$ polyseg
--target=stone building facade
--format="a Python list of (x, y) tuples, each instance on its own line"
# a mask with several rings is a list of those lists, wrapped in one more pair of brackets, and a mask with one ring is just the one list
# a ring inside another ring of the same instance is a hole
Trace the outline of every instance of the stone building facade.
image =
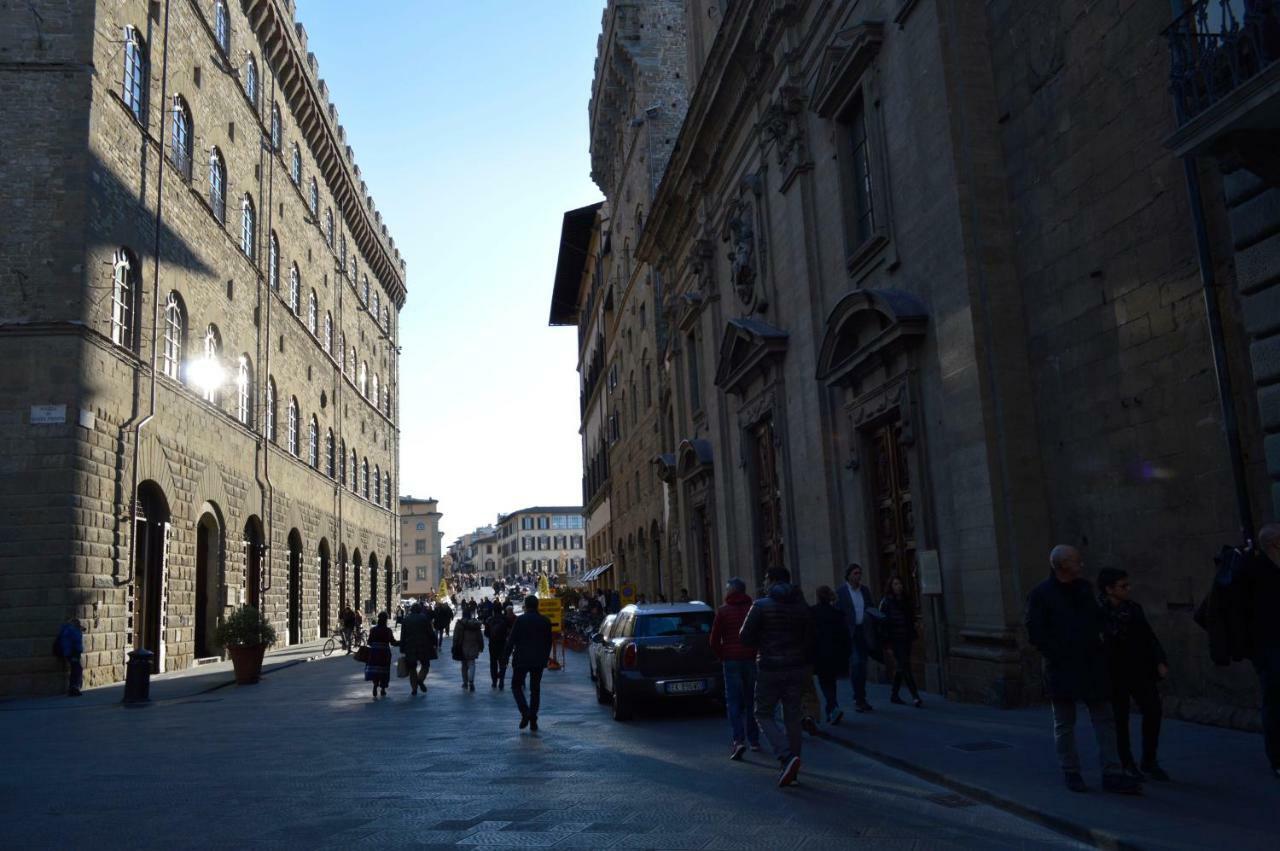
[(581, 506), (534, 506), (499, 516), (496, 531), (499, 576), (508, 577), (529, 574), (559, 574), (571, 577), (582, 574), (585, 564), (585, 525)]
[(400, 536), (401, 544), (401, 595), (405, 597), (420, 597), (437, 592), (442, 576), (442, 533), (439, 529), (439, 522), (443, 515), (438, 509), (438, 501), (431, 498), (422, 499), (407, 496), (399, 498)]
[[(1272, 250), (1275, 145), (1214, 143), (1213, 127), (1259, 127), (1240, 115), (1189, 121), (1170, 101), (1169, 4), (1028, 4), (1006, 0), (973, 7), (915, 1), (691, 0), (683, 4), (686, 54), (672, 70), (688, 89), (688, 107), (633, 247), (631, 279), (654, 282), (658, 376), (654, 464), (664, 485), (647, 491), (640, 504), (666, 504), (660, 529), (664, 581), (643, 588), (671, 595), (680, 585), (713, 601), (729, 575), (759, 581), (768, 565), (785, 564), (807, 589), (840, 581), (849, 562), (864, 564), (876, 593), (895, 575), (921, 600), (921, 636), (913, 662), (932, 690), (975, 701), (1010, 705), (1040, 698), (1036, 662), (1021, 626), (1026, 593), (1047, 575), (1047, 550), (1058, 541), (1080, 545), (1090, 569), (1122, 565), (1175, 662), (1166, 700), (1184, 716), (1238, 722), (1252, 701), (1250, 676), (1211, 667), (1191, 611), (1207, 589), (1219, 545), (1238, 541), (1249, 517), (1273, 516), (1262, 437), (1268, 431), (1274, 313), (1264, 296), (1280, 273)], [(643, 126), (645, 101), (614, 99), (612, 127)], [(632, 3), (611, 2), (606, 17), (636, 14)], [(606, 208), (629, 209), (606, 180)], [(1203, 222), (1205, 258), (1198, 256), (1194, 221)], [(1186, 170), (1180, 154), (1213, 151)], [(613, 252), (626, 223), (610, 222)], [(1188, 174), (1202, 190), (1203, 204), (1188, 192)], [(593, 100), (593, 155), (601, 120)]]
[(262, 607), (285, 643), (312, 640), (333, 628), (340, 605), (379, 607), (391, 599), (398, 541), (397, 321), (406, 296), (405, 267), (363, 181), (291, 0), (104, 0), (73, 4), (38, 0), (0, 10), (0, 76), (6, 96), (3, 214), (0, 355), (4, 360), (0, 532), (0, 609), (4, 622), (0, 693), (47, 691), (60, 681), (47, 644), (60, 622), (73, 613), (86, 625), (85, 677), (90, 686), (121, 679), (129, 650), (150, 649), (156, 670), (177, 670), (220, 652), (212, 637), (218, 619), (243, 602)]

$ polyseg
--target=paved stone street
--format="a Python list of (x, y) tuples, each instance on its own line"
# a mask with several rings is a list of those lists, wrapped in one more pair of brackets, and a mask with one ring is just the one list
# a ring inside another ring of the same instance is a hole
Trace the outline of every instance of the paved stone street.
[(774, 761), (758, 753), (740, 766), (727, 761), (724, 721), (712, 712), (646, 713), (626, 725), (615, 723), (593, 698), (580, 655), (570, 654), (567, 672), (547, 672), (540, 735), (520, 734), (510, 694), (489, 691), (486, 656), (480, 660), (478, 691), (464, 694), (446, 650), (430, 677), (427, 697), (410, 698), (405, 681), (393, 681), (387, 700), (371, 701), (357, 664), (341, 656), (274, 670), (255, 687), (232, 687), (160, 699), (139, 710), (100, 701), (19, 701), (0, 705), (0, 744), (11, 767), (2, 780), (0, 848), (280, 847), (447, 847), (474, 845), (589, 848), (750, 849), (892, 847), (1079, 847), (1054, 833), (824, 742), (809, 743), (801, 785), (789, 790), (776, 789)]

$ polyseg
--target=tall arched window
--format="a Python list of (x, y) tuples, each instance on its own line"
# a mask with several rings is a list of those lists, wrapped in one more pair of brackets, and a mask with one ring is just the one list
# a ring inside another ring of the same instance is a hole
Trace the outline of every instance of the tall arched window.
[(136, 119), (146, 124), (145, 111), (149, 72), (148, 67), (148, 57), (145, 43), (137, 29), (127, 25), (125, 32), (124, 69), (123, 73), (122, 98)]
[(237, 419), (243, 424), (249, 427), (253, 426), (253, 408), (254, 390), (251, 363), (248, 354), (243, 354), (238, 358), (236, 383), (237, 389)]
[(170, 159), (185, 181), (190, 181), (192, 176), (193, 142), (194, 135), (192, 118), (188, 105), (182, 97), (178, 96), (174, 99), (170, 145)]
[(270, 137), (272, 150), (275, 152), (280, 152), (282, 145), (282, 122), (281, 115), (278, 104), (273, 103), (271, 113)]
[(206, 371), (204, 387), (202, 387), (204, 399), (212, 404), (217, 405), (220, 401), (220, 387), (217, 379), (219, 375), (222, 344), (220, 333), (216, 325), (208, 324), (206, 331), (203, 348)]
[(344, 234), (339, 239), (339, 264), (345, 269), (347, 261), (347, 244)]
[(346, 464), (346, 452), (344, 440), (339, 440), (336, 455), (336, 471), (339, 484), (345, 485), (347, 481)]
[(318, 215), (318, 203), (319, 199), (318, 190), (318, 184), (314, 177), (310, 179), (309, 190), (309, 203), (311, 212), (313, 216)]
[(318, 305), (316, 293), (313, 289), (309, 295), (307, 319), (307, 326), (310, 333), (314, 336), (317, 334), (318, 326)]
[(113, 343), (133, 352), (135, 343), (134, 326), (138, 294), (139, 266), (138, 261), (127, 249), (122, 248), (115, 252), (113, 264), (113, 277), (111, 331)]
[(291, 397), (287, 413), (287, 450), (296, 457), (299, 451), (299, 427), (298, 416), (299, 412), (296, 397)]
[(309, 422), (308, 441), (308, 464), (313, 468), (318, 468), (318, 456), (319, 450), (318, 443), (319, 439), (318, 428), (318, 423), (316, 418), (313, 414)]
[(382, 500), (381, 479), (381, 474), (380, 467), (375, 463), (373, 480), (374, 484), (373, 493), (373, 499), (375, 503), (380, 505)]
[(244, 70), (244, 79), (243, 81), (245, 94), (253, 106), (256, 113), (258, 106), (258, 79), (257, 66), (253, 57), (249, 55), (246, 59)]
[(250, 197), (247, 193), (242, 200), (242, 253), (252, 261), (256, 260), (256, 219), (254, 206)]
[(338, 363), (340, 371), (344, 376), (346, 373), (346, 361), (345, 338), (345, 334), (340, 331), (337, 348), (338, 352)]
[(367, 362), (363, 361), (359, 365), (358, 380), (358, 385), (361, 395), (368, 399), (368, 379)]
[(384, 304), (382, 315), (382, 323), (385, 331), (390, 335), (390, 327), (389, 308)]
[(368, 305), (370, 297), (370, 285), (367, 273), (363, 278), (361, 293), (362, 304)]
[(324, 449), (325, 463), (325, 472), (328, 477), (332, 479), (335, 475), (335, 454), (334, 435), (332, 429), (328, 429), (326, 433)]
[(358, 459), (356, 450), (352, 447), (351, 454), (351, 486), (353, 493), (359, 494), (359, 470)]
[(302, 159), (299, 144), (295, 142), (292, 149), (291, 168), (290, 172), (293, 183), (297, 186), (301, 184), (301, 177)]
[(327, 245), (332, 249), (334, 241), (334, 222), (332, 208), (326, 208), (324, 224), (324, 236)]
[(291, 267), (290, 274), (289, 297), (289, 304), (290, 308), (295, 315), (299, 315), (300, 311), (300, 282), (298, 268), (295, 262)]
[(350, 372), (346, 373), (348, 378), (353, 378), (356, 370), (357, 360), (357, 352), (355, 346), (353, 345), (350, 350), (350, 360), (348, 366)]
[(181, 298), (175, 291), (171, 291), (166, 302), (164, 317), (163, 343), (161, 357), (161, 370), (164, 375), (174, 380), (181, 380), (182, 359), (186, 326), (186, 313)]
[(215, 0), (214, 7), (214, 30), (216, 42), (224, 54), (230, 55), (230, 45), (231, 29), (228, 10), (223, 0)]
[(278, 239), (274, 231), (270, 234), (269, 241), (268, 274), (268, 281), (272, 291), (279, 292), (279, 244)]
[(363, 458), (361, 464), (361, 488), (363, 497), (367, 500), (370, 496), (370, 471), (367, 458)]
[(226, 203), (226, 173), (223, 158), (217, 148), (213, 148), (210, 155), (209, 188), (209, 203), (215, 217), (220, 223), (225, 223)]
[(353, 253), (350, 258), (349, 265), (349, 277), (354, 287), (357, 277), (357, 260), (355, 254)]
[(371, 379), (371, 397), (375, 408), (380, 410), (381, 406), (381, 402), (379, 380), (377, 373), (373, 373)]
[(385, 497), (384, 506), (389, 509), (391, 508), (393, 490), (392, 487), (392, 480), (388, 471), (384, 481), (384, 489)]
[(372, 316), (376, 324), (379, 320), (380, 308), (380, 297), (378, 291), (375, 289), (372, 294)]
[(323, 327), (322, 345), (326, 354), (332, 354), (333, 334), (333, 322), (331, 312), (326, 311)]
[(277, 395), (276, 386), (273, 378), (269, 377), (266, 389), (265, 414), (265, 436), (273, 443), (279, 442), (276, 427), (277, 421)]

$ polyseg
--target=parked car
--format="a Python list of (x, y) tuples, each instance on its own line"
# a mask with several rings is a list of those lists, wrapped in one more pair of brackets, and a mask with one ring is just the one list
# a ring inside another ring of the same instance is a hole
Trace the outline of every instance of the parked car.
[(596, 681), (597, 699), (601, 704), (611, 704), (614, 720), (629, 720), (638, 702), (698, 699), (722, 699), (723, 679), (721, 666), (709, 647), (709, 638), (715, 610), (703, 603), (662, 604), (630, 604), (619, 612), (608, 633), (592, 641), (597, 655)]
[(600, 662), (600, 651), (603, 643), (609, 639), (610, 631), (618, 616), (614, 613), (606, 616), (602, 622), (598, 631), (594, 632), (591, 636), (586, 650), (589, 674), (590, 678), (593, 682), (597, 680), (597, 673)]

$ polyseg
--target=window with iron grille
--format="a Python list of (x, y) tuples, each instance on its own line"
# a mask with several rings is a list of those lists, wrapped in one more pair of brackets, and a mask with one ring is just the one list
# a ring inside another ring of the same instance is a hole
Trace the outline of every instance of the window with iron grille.
[(325, 455), (325, 472), (328, 477), (332, 479), (335, 475), (335, 454), (334, 435), (332, 429), (328, 429), (326, 433), (324, 453)]
[(179, 96), (174, 99), (170, 146), (170, 159), (184, 179), (189, 182), (192, 176), (193, 146), (193, 124), (190, 110), (184, 99)]
[(308, 437), (308, 454), (307, 458), (309, 466), (313, 468), (318, 468), (319, 461), (318, 430), (318, 425), (315, 415), (310, 418)]
[(273, 443), (279, 442), (276, 428), (277, 418), (277, 393), (274, 379), (269, 377), (266, 389), (265, 414), (265, 436)]
[(251, 57), (247, 57), (244, 68), (244, 78), (243, 82), (245, 95), (254, 107), (255, 113), (258, 107), (258, 81), (257, 66), (255, 60)]
[(310, 179), (309, 190), (309, 204), (311, 212), (313, 216), (318, 215), (318, 203), (319, 199), (318, 190), (318, 184), (314, 177)]
[(252, 261), (256, 261), (256, 217), (253, 202), (249, 196), (245, 195), (242, 201), (242, 251), (246, 257)]
[(301, 182), (301, 171), (302, 165), (299, 145), (295, 142), (293, 145), (291, 163), (291, 167), (290, 174), (293, 182), (297, 187)]
[(209, 203), (215, 217), (220, 223), (225, 223), (226, 205), (226, 173), (223, 159), (218, 149), (214, 148), (211, 152), (210, 161), (209, 186)]
[(300, 284), (298, 268), (296, 263), (291, 265), (290, 275), (289, 298), (289, 304), (290, 308), (295, 315), (299, 315), (300, 311)]
[[(208, 324), (204, 340), (204, 356), (206, 363), (214, 367), (218, 367), (222, 345), (220, 333), (216, 325)], [(215, 405), (220, 403), (220, 388), (215, 384), (211, 383), (203, 389), (203, 398), (208, 402)]]
[(270, 289), (278, 293), (279, 289), (279, 243), (276, 235), (273, 231), (269, 238), (268, 279)]
[(129, 25), (125, 30), (124, 69), (122, 91), (122, 98), (136, 119), (145, 124), (145, 103), (148, 79), (148, 59), (145, 43), (137, 30)]
[(339, 440), (336, 455), (336, 473), (339, 484), (345, 485), (347, 481), (346, 464), (346, 452), (344, 440)]
[(237, 419), (246, 426), (252, 427), (254, 393), (251, 363), (247, 354), (242, 354), (238, 359), (236, 384), (237, 388)]
[(228, 10), (223, 0), (215, 0), (214, 9), (214, 31), (217, 44), (224, 54), (230, 55), (231, 29)]
[(333, 321), (331, 312), (326, 311), (323, 328), (323, 336), (322, 343), (326, 354), (332, 354), (333, 332)]
[(273, 103), (271, 114), (270, 140), (272, 151), (277, 152), (281, 151), (282, 139), (282, 125), (281, 114), (278, 105)]
[(166, 302), (164, 317), (164, 326), (161, 364), (162, 374), (174, 380), (181, 380), (182, 357), (186, 325), (186, 312), (180, 296), (175, 292), (171, 292)]
[(314, 336), (317, 334), (318, 326), (318, 305), (316, 293), (313, 289), (309, 296), (307, 320), (307, 326), (310, 333)]
[(115, 252), (113, 264), (113, 276), (111, 333), (112, 341), (117, 345), (133, 352), (135, 343), (134, 325), (138, 292), (138, 262), (127, 249), (121, 248)]
[(287, 451), (296, 457), (299, 452), (299, 437), (298, 406), (296, 398), (291, 398), (288, 409), (287, 416)]

